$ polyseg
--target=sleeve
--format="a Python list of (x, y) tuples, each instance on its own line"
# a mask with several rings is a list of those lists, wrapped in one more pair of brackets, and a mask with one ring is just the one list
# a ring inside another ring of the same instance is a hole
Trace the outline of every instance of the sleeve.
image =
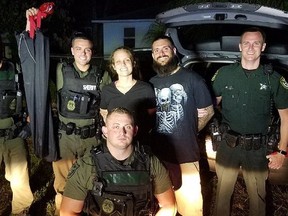
[(160, 194), (166, 191), (173, 186), (172, 185), (168, 172), (164, 166), (156, 156), (151, 156), (150, 160), (151, 166), (151, 172), (153, 179), (153, 184), (154, 194)]
[(221, 71), (221, 69), (219, 69), (219, 71), (218, 69), (212, 78), (212, 86), (215, 96), (217, 97), (222, 95), (222, 89), (221, 91), (222, 87), (221, 88), (222, 84), (222, 76), (223, 78)]
[(288, 84), (284, 77), (282, 75), (281, 77), (279, 76), (276, 80), (275, 84), (274, 82), (273, 84), (274, 88), (273, 89), (273, 96), (277, 109), (284, 109), (288, 108)]
[(57, 64), (56, 73), (56, 83), (57, 91), (61, 89), (63, 86), (63, 72), (62, 74), (63, 63), (59, 63)]
[(212, 101), (210, 92), (206, 84), (205, 80), (201, 77), (199, 75), (198, 79), (195, 80), (193, 85), (194, 87), (194, 92), (195, 92), (194, 96), (196, 103), (196, 105), (198, 109), (207, 107), (211, 105), (212, 105)]
[(104, 71), (104, 73), (101, 80), (100, 86), (100, 90), (102, 90), (104, 86), (105, 86), (111, 83), (112, 81), (112, 80), (108, 72), (109, 71)]
[(92, 186), (93, 182), (92, 167), (91, 163), (84, 162), (82, 159), (78, 159), (73, 165), (69, 172), (67, 179), (66, 186), (65, 184), (64, 196), (74, 199), (79, 200), (85, 200), (86, 196), (87, 196), (88, 190), (91, 190), (93, 185)]
[(147, 107), (148, 109), (152, 109), (156, 107), (156, 98), (154, 90), (151, 84), (149, 83), (144, 83), (147, 84), (147, 97), (146, 95), (147, 99)]
[(8, 80), (12, 80), (15, 79), (15, 74), (16, 72), (14, 64), (12, 62), (8, 62), (9, 66), (8, 71), (9, 75), (8, 73)]
[(108, 86), (104, 86), (101, 92), (101, 96), (100, 107), (102, 109), (108, 109), (108, 92), (107, 90)]

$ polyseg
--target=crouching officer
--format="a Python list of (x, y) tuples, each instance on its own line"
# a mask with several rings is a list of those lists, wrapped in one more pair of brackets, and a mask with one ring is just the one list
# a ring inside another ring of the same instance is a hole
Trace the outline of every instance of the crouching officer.
[[(60, 212), (60, 216), (76, 215), (80, 215), (83, 210), (89, 215), (96, 215), (107, 216), (109, 215), (134, 216), (158, 215), (169, 216), (175, 215), (177, 213), (174, 194), (168, 172), (163, 166), (157, 158), (148, 151), (132, 144), (133, 138), (136, 135), (138, 127), (134, 125), (134, 119), (131, 112), (124, 108), (116, 108), (107, 114), (106, 125), (102, 127), (103, 135), (106, 135), (106, 142), (97, 147), (92, 150), (90, 155), (77, 160), (70, 171), (65, 189)], [(154, 208), (156, 203), (157, 208)]]
[(102, 73), (95, 67), (90, 64), (90, 62), (92, 55), (92, 49), (93, 45), (91, 40), (83, 33), (75, 33), (73, 37), (71, 51), (74, 58), (74, 63), (72, 64), (60, 63), (57, 67), (57, 93), (58, 99), (57, 103), (59, 116), (59, 145), (60, 157), (58, 161), (53, 162), (53, 170), (55, 175), (54, 188), (56, 192), (55, 202), (56, 206), (56, 210), (55, 215), (58, 215), (63, 192), (69, 170), (76, 159), (84, 155), (87, 150), (90, 151), (93, 145), (97, 145), (97, 137), (99, 137), (101, 130), (99, 114), (100, 94), (100, 90), (103, 85), (111, 82), (110, 78), (106, 73), (102, 78)]
[(12, 199), (12, 214), (23, 214), (28, 211), (29, 207), (33, 201), (33, 195), (30, 188), (29, 181), (27, 157), (27, 150), (25, 144), (24, 139), (17, 136), (22, 129), (22, 99), (22, 91), (19, 89), (18, 76), (15, 72), (14, 64), (5, 60), (0, 55), (0, 154), (1, 162), (4, 161), (5, 165), (5, 178), (10, 182), (10, 186), (13, 194)]

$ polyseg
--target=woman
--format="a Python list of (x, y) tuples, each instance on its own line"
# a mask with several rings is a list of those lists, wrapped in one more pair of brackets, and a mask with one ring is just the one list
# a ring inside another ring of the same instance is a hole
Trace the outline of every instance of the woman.
[(139, 128), (138, 135), (139, 141), (143, 141), (143, 137), (147, 137), (148, 134), (153, 125), (154, 120), (155, 108), (156, 104), (155, 95), (154, 91), (151, 85), (145, 82), (136, 79), (137, 74), (139, 76), (137, 63), (133, 52), (130, 48), (122, 46), (114, 50), (111, 55), (110, 60), (109, 66), (113, 74), (114, 75), (118, 76), (118, 79), (110, 84), (103, 87), (101, 95), (100, 113), (103, 117), (104, 121), (109, 110), (118, 107), (123, 107), (133, 112), (136, 118), (137, 124)]

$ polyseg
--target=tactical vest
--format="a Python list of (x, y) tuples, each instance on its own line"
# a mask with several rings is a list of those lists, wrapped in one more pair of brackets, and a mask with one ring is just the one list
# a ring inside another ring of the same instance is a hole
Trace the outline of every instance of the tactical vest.
[[(5, 61), (3, 61), (2, 66), (0, 70), (0, 119), (11, 117), (16, 114), (20, 114), (22, 107), (22, 92), (19, 88), (18, 79), (18, 74), (15, 75), (15, 70), (14, 66), (11, 62)], [(11, 72), (13, 73), (13, 77), (11, 77)]]
[(93, 183), (93, 189), (87, 193), (88, 195), (85, 201), (85, 206), (84, 210), (88, 215), (99, 216), (146, 216), (155, 215), (155, 203), (152, 188), (152, 179), (150, 175), (150, 155), (138, 147), (135, 147), (134, 157), (132, 163), (128, 165), (124, 165), (111, 156), (106, 147), (101, 145), (92, 150), (93, 159), (97, 173), (97, 177)]
[(62, 73), (63, 75), (63, 88), (58, 92), (59, 104), (59, 111), (62, 116), (69, 118), (84, 119), (93, 118), (97, 116), (98, 114), (100, 102), (100, 88), (99, 88), (101, 76), (96, 67), (92, 67), (92, 68), (88, 75), (81, 79), (78, 73), (72, 65), (63, 65)]

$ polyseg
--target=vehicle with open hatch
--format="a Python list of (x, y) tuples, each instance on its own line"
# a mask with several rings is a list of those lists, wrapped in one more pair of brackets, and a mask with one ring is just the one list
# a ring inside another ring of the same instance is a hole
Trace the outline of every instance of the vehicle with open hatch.
[[(205, 78), (209, 87), (211, 87), (211, 79), (217, 70), (222, 66), (240, 61), (241, 56), (239, 50), (240, 34), (249, 27), (259, 27), (264, 30), (267, 36), (266, 40), (267, 46), (261, 57), (261, 63), (267, 66), (266, 69), (268, 73), (276, 71), (288, 79), (288, 13), (284, 11), (264, 6), (244, 3), (220, 2), (212, 2), (210, 3), (201, 3), (188, 5), (180, 7), (158, 14), (155, 21), (166, 26), (166, 35), (171, 37), (177, 49), (181, 63), (184, 67), (189, 68), (197, 72)], [(284, 164), (279, 170), (274, 170), (270, 169), (269, 176), (270, 182), (274, 184), (288, 184), (288, 157), (286, 157)], [(210, 130), (207, 130), (206, 143), (206, 151), (209, 164), (211, 170), (215, 172), (215, 160), (216, 152), (211, 139), (216, 140)], [(271, 107), (271, 129), (276, 140), (270, 143), (268, 150), (272, 152), (277, 145), (277, 141), (279, 130), (277, 127), (279, 123), (276, 112)]]

